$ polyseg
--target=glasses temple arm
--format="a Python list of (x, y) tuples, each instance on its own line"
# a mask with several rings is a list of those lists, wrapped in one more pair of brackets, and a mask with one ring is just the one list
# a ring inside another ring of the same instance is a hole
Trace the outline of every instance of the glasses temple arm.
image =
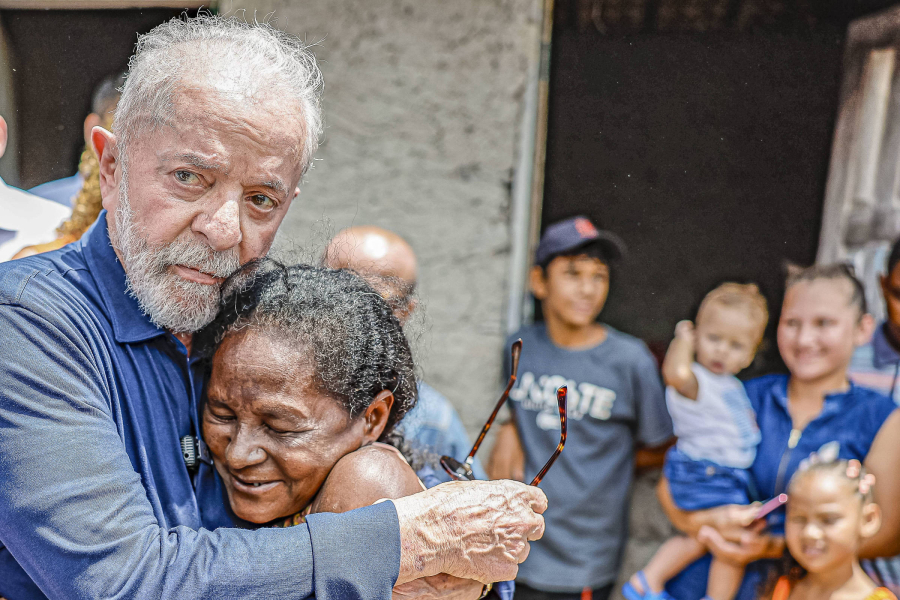
[(505, 390), (495, 407), (488, 420), (483, 427), (470, 452), (465, 461), (465, 463), (471, 466), (474, 461), (474, 456), (477, 452), (487, 433), (491, 427), (500, 409), (506, 401), (513, 386), (516, 380), (516, 376), (512, 375)]
[(522, 346), (522, 340), (518, 339), (512, 344), (511, 351), (511, 374), (507, 385), (489, 418), (483, 427), (464, 463), (470, 467), (474, 461), (474, 457), (501, 408), (508, 398), (509, 394), (517, 379), (518, 364)]
[(529, 485), (536, 486), (538, 485), (554, 463), (564, 448), (567, 436), (567, 386), (562, 386), (557, 391), (557, 397), (560, 420), (560, 427), (561, 429), (560, 440), (556, 449), (542, 469), (534, 478)]

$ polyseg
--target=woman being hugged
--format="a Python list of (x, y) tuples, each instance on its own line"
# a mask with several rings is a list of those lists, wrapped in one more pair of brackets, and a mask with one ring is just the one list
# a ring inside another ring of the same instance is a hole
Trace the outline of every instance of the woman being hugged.
[[(789, 276), (777, 333), (779, 351), (791, 374), (765, 376), (747, 382), (745, 386), (762, 435), (750, 472), (760, 501), (783, 493), (802, 461), (828, 443), (836, 442), (840, 459), (861, 461), (880, 481), (876, 496), (883, 509), (883, 525), (880, 531), (864, 542), (859, 552), (863, 557), (895, 555), (900, 551), (900, 506), (891, 500), (900, 494), (900, 446), (894, 442), (900, 435), (900, 416), (893, 401), (879, 393), (850, 383), (846, 372), (855, 347), (867, 342), (875, 325), (867, 310), (862, 286), (845, 265), (827, 265), (798, 270)], [(775, 511), (765, 523), (757, 521), (758, 505), (730, 505), (692, 512), (681, 511), (672, 501), (666, 481), (662, 479), (659, 490), (661, 504), (676, 527), (702, 541), (718, 559), (741, 565), (762, 559), (780, 559), (784, 548), (784, 511)], [(709, 558), (694, 563), (666, 586), (670, 594), (680, 600), (697, 600), (705, 595)], [(749, 564), (737, 598), (741, 600), (756, 598), (756, 590), (771, 562)]]
[[(308, 514), (345, 512), (383, 500), (400, 498), (426, 489), (414, 471), (404, 441), (393, 429), (418, 400), (413, 358), (402, 327), (386, 301), (354, 272), (301, 265), (287, 267), (266, 258), (246, 264), (224, 284), (220, 314), (196, 338), (195, 344), (212, 361), (202, 417), (203, 433), (234, 515), (249, 527), (290, 527), (304, 522)], [(488, 594), (509, 600), (514, 589), (511, 581), (492, 586), (441, 574), (394, 587), (395, 599), (437, 591), (455, 600), (475, 600)]]
[(348, 271), (301, 266), (285, 267), (271, 260), (250, 263), (230, 279), (223, 289), (222, 310), (213, 323), (197, 336), (199, 343), (212, 362), (202, 419), (203, 433), (235, 516), (257, 525), (291, 525), (303, 522), (305, 515), (317, 512), (345, 512), (385, 498), (399, 498), (425, 489), (399, 449), (403, 441), (391, 431), (417, 400), (413, 359), (401, 327), (387, 303), (360, 278)]

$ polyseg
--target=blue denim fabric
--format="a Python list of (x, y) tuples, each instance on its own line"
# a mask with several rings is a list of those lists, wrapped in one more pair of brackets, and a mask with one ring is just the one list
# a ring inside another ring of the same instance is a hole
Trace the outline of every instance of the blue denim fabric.
[[(744, 384), (757, 418), (762, 437), (750, 474), (760, 499), (767, 499), (785, 491), (787, 484), (802, 460), (829, 442), (836, 441), (840, 444), (839, 458), (864, 460), (882, 424), (897, 407), (891, 399), (876, 391), (852, 384), (847, 391), (827, 395), (821, 413), (806, 426), (795, 448), (787, 448), (793, 422), (787, 410), (787, 389), (788, 377), (784, 375), (770, 375), (750, 380)], [(666, 589), (676, 600), (698, 600), (704, 596), (709, 572), (709, 557), (696, 562), (668, 583)], [(750, 564), (735, 600), (754, 600), (767, 566), (765, 560)], [(769, 530), (776, 535), (783, 535), (784, 509), (772, 513), (768, 518)]]
[[(472, 445), (457, 412), (449, 401), (435, 389), (420, 380), (417, 384), (418, 392), (418, 403), (404, 418), (399, 427), (400, 432), (414, 445), (440, 457), (446, 455), (462, 461), (467, 457)], [(475, 478), (487, 481), (488, 477), (477, 457), (472, 466)], [(434, 469), (434, 475), (442, 482), (450, 481), (450, 477), (441, 469)]]
[(187, 357), (183, 344), (148, 321), (125, 288), (125, 275), (108, 240), (105, 211), (81, 241), (55, 252), (0, 264), (0, 547), (0, 595), (10, 600), (115, 598), (250, 598), (389, 599), (400, 567), (399, 525), (391, 502), (339, 515), (310, 515), (306, 526), (252, 531), (232, 528), (219, 482), (211, 466), (204, 463), (196, 475), (188, 474), (180, 451), (180, 436), (198, 433), (197, 404), (204, 366)]
[(667, 452), (664, 473), (668, 481), (671, 495), (676, 505), (683, 510), (691, 511), (705, 509), (728, 504), (746, 504), (750, 502), (750, 493), (751, 485), (748, 470), (722, 466), (707, 460), (693, 460), (674, 446)]

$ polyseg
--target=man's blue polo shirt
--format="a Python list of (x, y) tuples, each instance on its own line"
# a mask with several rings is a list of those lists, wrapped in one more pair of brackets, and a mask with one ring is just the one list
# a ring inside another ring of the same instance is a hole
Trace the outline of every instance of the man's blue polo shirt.
[[(787, 375), (770, 375), (750, 380), (744, 384), (756, 416), (761, 435), (756, 458), (750, 469), (760, 500), (765, 500), (785, 491), (790, 480), (802, 460), (829, 442), (839, 442), (839, 458), (864, 461), (878, 432), (885, 421), (897, 407), (891, 399), (876, 391), (851, 383), (847, 391), (827, 395), (821, 413), (798, 434), (792, 434), (792, 420), (788, 412)], [(667, 585), (667, 591), (678, 600), (699, 600), (704, 596), (709, 572), (710, 559), (709, 555), (691, 565)], [(767, 560), (749, 564), (736, 600), (753, 600), (770, 564)], [(769, 529), (773, 534), (783, 535), (784, 513), (783, 509), (772, 514), (769, 519)]]
[(95, 598), (293, 598), (388, 599), (399, 571), (399, 528), (395, 509), (390, 502), (340, 515), (310, 515), (307, 526), (257, 530), (233, 529), (214, 469), (205, 463), (194, 477), (189, 474), (180, 451), (180, 437), (197, 433), (197, 406), (203, 378), (202, 365), (187, 356), (185, 347), (172, 335), (154, 326), (127, 292), (125, 274), (109, 242), (105, 211), (80, 241), (54, 252), (0, 264), (0, 595), (10, 600)]

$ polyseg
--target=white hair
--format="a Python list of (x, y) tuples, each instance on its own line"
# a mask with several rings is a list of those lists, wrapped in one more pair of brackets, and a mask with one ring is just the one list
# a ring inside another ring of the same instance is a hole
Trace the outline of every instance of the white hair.
[(304, 42), (265, 23), (249, 22), (233, 17), (223, 17), (205, 13), (193, 18), (176, 18), (139, 37), (117, 108), (113, 124), (121, 161), (126, 162), (126, 147), (144, 127), (154, 128), (170, 122), (174, 109), (173, 94), (204, 81), (211, 75), (221, 76), (239, 89), (243, 98), (274, 89), (296, 99), (302, 126), (302, 146), (299, 150), (304, 174), (309, 167), (323, 128), (320, 102), (323, 80), (314, 56)]

